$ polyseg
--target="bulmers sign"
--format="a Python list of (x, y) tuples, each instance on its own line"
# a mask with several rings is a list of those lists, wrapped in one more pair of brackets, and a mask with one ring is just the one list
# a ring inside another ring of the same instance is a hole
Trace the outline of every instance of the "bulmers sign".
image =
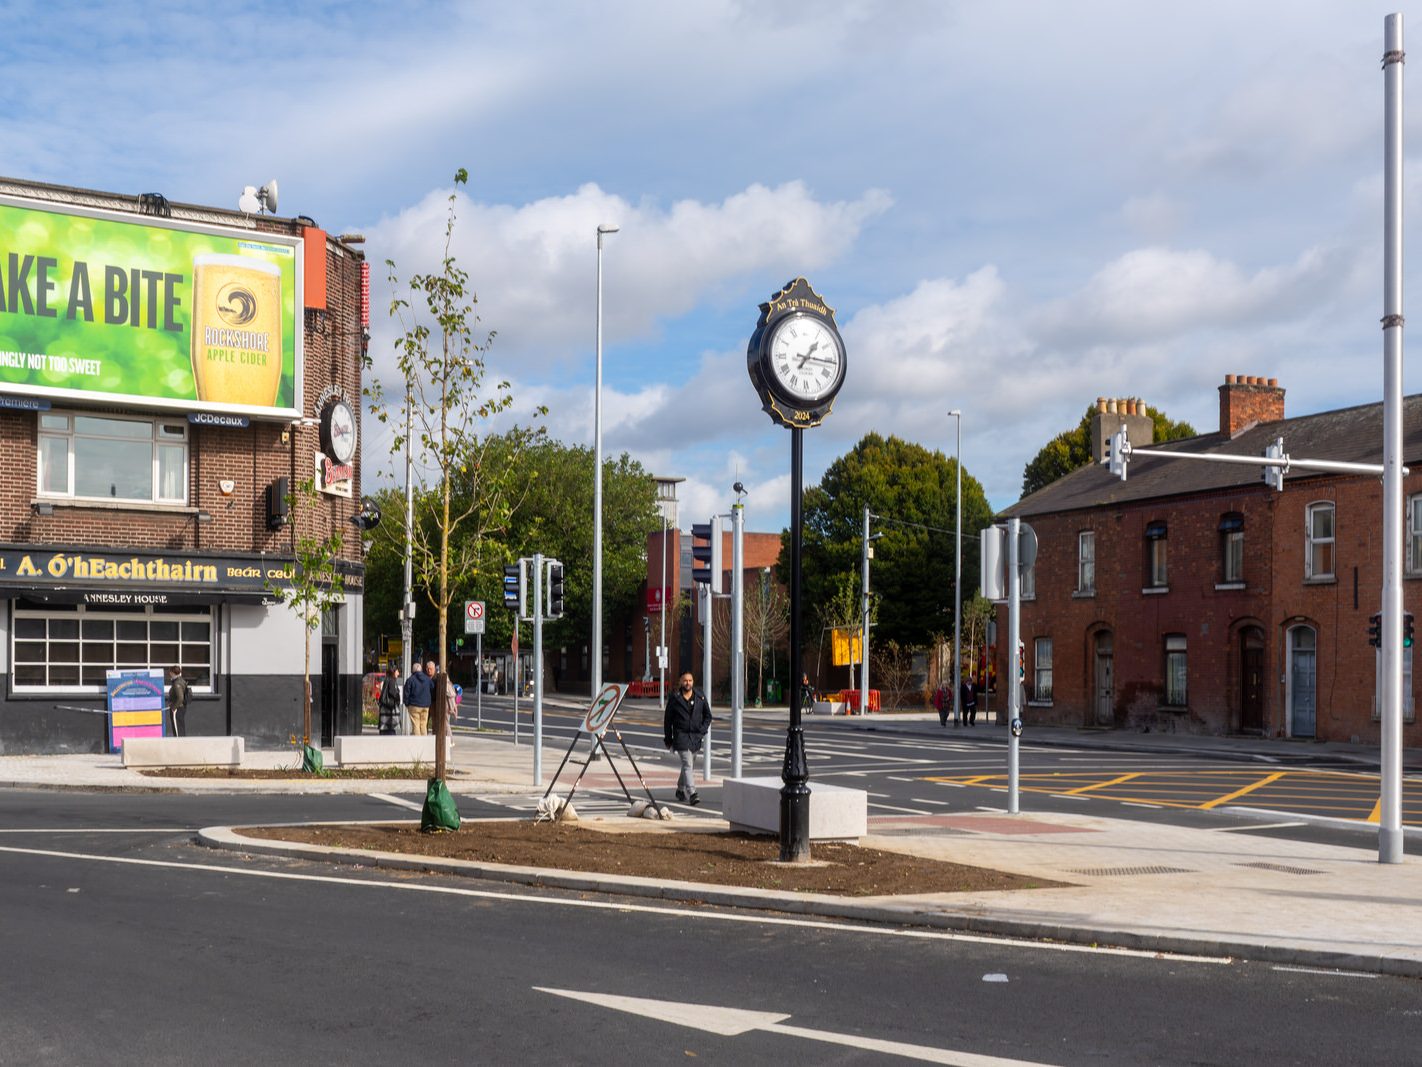
[(288, 416), (300, 414), (302, 354), (298, 295), (301, 291), (300, 239), (280, 235), (221, 228), (0, 197), (0, 391), (85, 400), (137, 400), (160, 407)]

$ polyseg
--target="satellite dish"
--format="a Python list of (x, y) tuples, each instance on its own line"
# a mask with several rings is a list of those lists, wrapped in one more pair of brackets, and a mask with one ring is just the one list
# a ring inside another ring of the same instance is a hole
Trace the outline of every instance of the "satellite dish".
[(257, 191), (257, 197), (267, 213), (276, 214), (278, 206), (278, 184), (276, 179), (272, 179)]
[(261, 203), (258, 198), (256, 188), (250, 185), (245, 187), (239, 199), (238, 206), (239, 210), (246, 213), (257, 213), (261, 207)]

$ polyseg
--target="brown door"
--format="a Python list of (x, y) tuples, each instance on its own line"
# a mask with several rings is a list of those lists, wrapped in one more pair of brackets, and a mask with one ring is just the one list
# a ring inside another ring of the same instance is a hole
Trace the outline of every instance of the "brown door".
[(1241, 638), (1241, 730), (1250, 733), (1262, 733), (1264, 728), (1263, 715), (1264, 693), (1264, 653), (1262, 632), (1256, 628), (1250, 628), (1243, 631)]
[(1113, 641), (1111, 632), (1100, 632), (1094, 638), (1094, 707), (1096, 724), (1105, 726), (1114, 725), (1114, 686)]

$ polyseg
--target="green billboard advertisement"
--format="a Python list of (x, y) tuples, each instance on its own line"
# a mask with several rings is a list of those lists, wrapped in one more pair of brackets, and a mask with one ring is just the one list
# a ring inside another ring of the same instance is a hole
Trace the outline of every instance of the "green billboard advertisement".
[(301, 337), (298, 301), (302, 244), (298, 238), (111, 213), (0, 197), (0, 391), (69, 399), (140, 402), (158, 407), (290, 416), (300, 414)]

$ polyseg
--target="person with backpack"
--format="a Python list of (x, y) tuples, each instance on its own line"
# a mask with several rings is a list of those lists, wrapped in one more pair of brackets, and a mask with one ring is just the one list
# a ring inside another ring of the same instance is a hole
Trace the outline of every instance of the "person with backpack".
[(179, 737), (187, 736), (186, 723), (185, 721), (190, 692), (189, 686), (183, 677), (181, 666), (175, 665), (170, 668), (171, 681), (167, 698), (168, 709), (174, 730), (174, 735)]

